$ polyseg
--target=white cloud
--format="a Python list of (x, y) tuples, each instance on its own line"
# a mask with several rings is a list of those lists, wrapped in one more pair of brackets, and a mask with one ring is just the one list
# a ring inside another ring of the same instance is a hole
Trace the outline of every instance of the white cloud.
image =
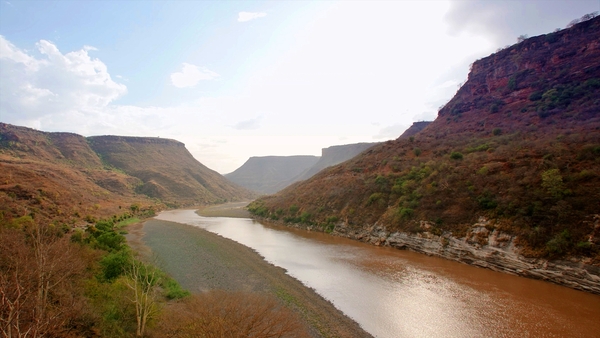
[(219, 77), (219, 74), (209, 70), (204, 67), (200, 67), (187, 63), (183, 63), (182, 70), (171, 74), (171, 81), (174, 86), (180, 88), (191, 87), (196, 85), (199, 81), (204, 80), (211, 80)]
[(96, 49), (87, 46), (80, 50), (62, 54), (54, 44), (45, 40), (41, 40), (35, 45), (43, 56), (38, 58), (12, 44), (0, 35), (0, 68), (2, 72), (0, 79), (0, 105), (2, 109), (2, 119), (8, 122), (35, 127), (40, 124), (40, 119), (49, 118), (55, 114), (62, 114), (68, 116), (78, 114), (93, 114), (127, 92), (125, 85), (114, 82), (108, 72), (105, 64), (98, 59), (92, 59), (87, 52)]
[(237, 123), (233, 126), (234, 129), (241, 130), (254, 130), (259, 128), (262, 117), (257, 117), (257, 118), (241, 121)]
[(253, 20), (259, 18), (264, 17), (268, 14), (267, 13), (261, 12), (239, 12), (238, 15), (238, 22), (245, 22)]

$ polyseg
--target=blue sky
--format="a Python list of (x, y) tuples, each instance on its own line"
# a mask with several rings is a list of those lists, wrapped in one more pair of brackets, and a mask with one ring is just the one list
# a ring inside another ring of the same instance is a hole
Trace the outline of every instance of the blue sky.
[(0, 5), (0, 121), (48, 131), (69, 131), (87, 136), (109, 134), (173, 138), (182, 141), (199, 162), (222, 173), (232, 172), (251, 156), (311, 154), (319, 155), (322, 148), (333, 145), (394, 139), (414, 121), (433, 120), (439, 107), (449, 100), (466, 77), (470, 63), (516, 41), (520, 34), (532, 36), (551, 32), (588, 13), (600, 10), (600, 1), (531, 0), (527, 1), (315, 1), (154, 1), (2, 1)]

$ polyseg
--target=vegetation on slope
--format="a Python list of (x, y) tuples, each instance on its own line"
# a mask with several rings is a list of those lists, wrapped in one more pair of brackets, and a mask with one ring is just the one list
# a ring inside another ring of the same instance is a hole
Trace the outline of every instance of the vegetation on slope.
[(422, 231), (419, 221), (431, 221), (434, 233), (450, 232), (460, 238), (481, 215), (495, 220), (495, 227), (517, 236), (524, 255), (555, 258), (567, 255), (591, 256), (600, 264), (600, 236), (597, 217), (600, 194), (600, 63), (600, 17), (562, 31), (529, 39), (474, 63), (468, 80), (440, 111), (437, 119), (420, 133), (410, 138), (386, 142), (339, 166), (325, 170), (306, 182), (294, 185), (275, 195), (262, 198), (249, 205), (249, 210), (259, 216), (295, 223), (302, 223), (330, 231), (340, 222), (353, 226), (385, 225), (389, 230), (415, 232)]
[(149, 213), (140, 213), (136, 206), (132, 206), (131, 211), (82, 229), (71, 231), (69, 227), (39, 222), (28, 216), (0, 221), (0, 292), (2, 297), (0, 304), (0, 326), (3, 336), (63, 337), (68, 336), (122, 336), (129, 331), (143, 334), (146, 319), (151, 319), (152, 313), (162, 298), (180, 298), (188, 294), (179, 288), (177, 283), (155, 268), (135, 259), (125, 243), (125, 238), (119, 232), (119, 227), (135, 217), (147, 217)]
[(153, 198), (157, 198), (171, 206), (179, 206), (218, 203), (234, 200), (246, 199), (255, 196), (251, 192), (230, 182), (221, 175), (205, 166), (196, 160), (185, 147), (183, 143), (173, 140), (157, 138), (141, 137), (97, 136), (87, 138), (91, 147), (108, 167), (115, 168), (141, 180), (141, 184), (135, 187), (135, 191)]
[(299, 317), (275, 298), (256, 293), (228, 293), (217, 291), (193, 296), (181, 288), (178, 283), (156, 267), (137, 258), (126, 244), (121, 227), (152, 215), (150, 211), (141, 213), (136, 205), (132, 205), (129, 211), (109, 219), (98, 221), (93, 225), (72, 231), (67, 227), (59, 227), (38, 222), (28, 216), (0, 222), (0, 331), (4, 337), (102, 337), (168, 337), (205, 336), (302, 337), (309, 336)]

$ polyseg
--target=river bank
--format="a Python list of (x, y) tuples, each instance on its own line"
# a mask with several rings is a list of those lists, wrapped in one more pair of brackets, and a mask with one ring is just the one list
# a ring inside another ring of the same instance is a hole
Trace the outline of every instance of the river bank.
[[(285, 270), (268, 263), (252, 249), (230, 240), (196, 227), (165, 221), (153, 219), (128, 227), (127, 241), (133, 249), (150, 258), (154, 257), (155, 262), (171, 275), (185, 288), (194, 293), (217, 289), (229, 291), (241, 291), (267, 293), (275, 296), (285, 305), (300, 315), (313, 337), (371, 337), (358, 324), (334, 307), (331, 303), (297, 280), (286, 274)], [(229, 205), (229, 207), (220, 206), (204, 208), (200, 213), (230, 217), (235, 214), (243, 218), (240, 205)]]
[[(552, 260), (524, 257), (516, 244), (516, 236), (511, 235), (494, 228), (493, 222), (481, 217), (478, 222), (472, 225), (466, 236), (462, 238), (453, 237), (451, 233), (436, 234), (429, 231), (434, 228), (431, 223), (424, 221), (420, 222), (420, 232), (415, 233), (397, 232), (388, 231), (385, 226), (378, 225), (364, 226), (352, 226), (342, 222), (335, 225), (330, 234), (334, 236), (342, 237), (367, 243), (377, 246), (384, 246), (413, 251), (418, 253), (435, 256), (470, 265), (489, 269), (518, 276), (547, 281), (567, 287), (600, 295), (600, 267), (582, 259), (574, 260)], [(253, 215), (253, 218), (275, 224), (312, 231), (323, 231), (323, 228), (298, 224), (292, 224), (264, 219)], [(596, 228), (600, 228), (600, 217), (596, 221)]]

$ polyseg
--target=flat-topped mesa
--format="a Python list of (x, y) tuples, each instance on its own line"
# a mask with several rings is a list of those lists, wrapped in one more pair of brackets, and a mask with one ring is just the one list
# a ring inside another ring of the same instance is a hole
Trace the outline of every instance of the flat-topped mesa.
[(10, 125), (11, 124), (0, 123), (0, 148), (4, 149), (13, 156), (25, 158), (49, 161), (56, 163), (63, 163), (67, 161), (69, 165), (92, 168), (93, 167), (98, 168), (103, 166), (96, 153), (91, 149), (85, 137), (77, 134), (66, 132), (45, 132), (25, 127)]
[(340, 158), (341, 161), (349, 159), (355, 156), (361, 152), (379, 143), (355, 143), (357, 144), (352, 144), (331, 146), (326, 148), (322, 148), (322, 158), (326, 158), (331, 157), (335, 159)]
[(102, 136), (93, 136), (86, 138), (89, 140), (96, 143), (111, 143), (118, 142), (133, 143), (156, 144), (161, 144), (185, 147), (185, 144), (179, 141), (171, 139), (166, 138), (154, 137), (143, 137), (125, 136), (106, 135)]

